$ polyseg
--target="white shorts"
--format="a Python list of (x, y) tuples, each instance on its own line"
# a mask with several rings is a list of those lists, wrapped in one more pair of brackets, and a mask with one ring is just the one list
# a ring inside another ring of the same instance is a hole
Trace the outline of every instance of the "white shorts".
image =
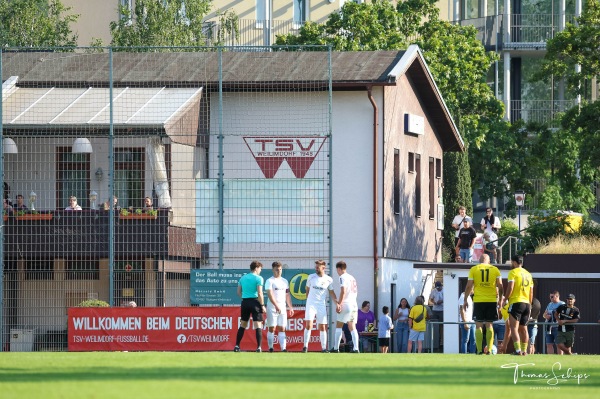
[(274, 307), (270, 302), (267, 306), (267, 319), (266, 326), (269, 327), (276, 327), (274, 326), (287, 327), (287, 308), (286, 304), (280, 304), (279, 307), (283, 311), (277, 314), (275, 306)]
[(315, 305), (306, 303), (305, 318), (306, 321), (312, 321), (316, 318), (316, 324), (327, 324), (327, 310), (324, 304)]
[(358, 308), (357, 304), (351, 304), (343, 303), (342, 305), (341, 312), (337, 314), (337, 322), (346, 323), (351, 322), (356, 323), (358, 315)]

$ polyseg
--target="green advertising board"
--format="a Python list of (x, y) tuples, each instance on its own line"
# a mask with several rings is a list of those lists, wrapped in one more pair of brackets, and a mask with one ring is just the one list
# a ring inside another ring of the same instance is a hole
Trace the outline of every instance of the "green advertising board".
[[(239, 279), (245, 274), (249, 272), (249, 269), (225, 269), (221, 270), (211, 269), (192, 269), (190, 272), (190, 302), (194, 305), (234, 305), (238, 304), (242, 301), (237, 295), (237, 287)], [(287, 279), (290, 285), (290, 292), (293, 305), (299, 306), (304, 305), (306, 298), (306, 282), (309, 274), (314, 273), (314, 269), (283, 269), (282, 276)], [(266, 280), (273, 275), (269, 269), (262, 271), (261, 276)]]

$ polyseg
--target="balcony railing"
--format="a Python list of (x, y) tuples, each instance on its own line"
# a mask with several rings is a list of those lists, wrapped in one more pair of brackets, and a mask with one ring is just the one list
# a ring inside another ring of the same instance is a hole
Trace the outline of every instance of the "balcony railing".
[(206, 21), (204, 31), (207, 38), (207, 45), (211, 46), (215, 45), (234, 46), (263, 46), (274, 45), (276, 40), (277, 35), (284, 35), (291, 32), (297, 33), (301, 25), (291, 20), (267, 20), (263, 21), (257, 20), (241, 19), (237, 21), (237, 33), (232, 31), (232, 29), (220, 24), (218, 20)]
[(498, 49), (502, 47), (501, 38), (502, 40), (502, 31), (503, 17), (502, 15), (485, 17), (462, 20), (457, 22), (462, 26), (474, 26), (477, 31), (477, 39), (482, 42), (487, 51), (493, 51), (498, 45)]
[[(505, 43), (544, 43), (548, 40), (554, 38), (557, 33), (563, 29), (560, 14), (511, 14), (510, 38), (505, 38)], [(575, 15), (569, 14), (565, 16), (565, 23), (575, 23)]]
[(510, 102), (511, 110), (511, 120), (514, 121), (521, 119), (526, 122), (530, 122), (547, 123), (552, 121), (558, 113), (564, 112), (577, 104), (576, 100), (514, 100)]

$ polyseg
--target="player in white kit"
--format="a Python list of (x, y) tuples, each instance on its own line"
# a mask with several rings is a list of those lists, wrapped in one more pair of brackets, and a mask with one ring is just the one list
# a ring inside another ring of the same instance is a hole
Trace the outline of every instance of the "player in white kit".
[(316, 273), (309, 275), (306, 286), (307, 299), (306, 304), (305, 319), (304, 342), (303, 352), (307, 352), (310, 339), (311, 332), (315, 318), (319, 329), (322, 352), (327, 352), (327, 310), (326, 306), (327, 290), (335, 303), (337, 303), (337, 299), (332, 285), (333, 279), (329, 276), (325, 274), (325, 270), (326, 262), (318, 259), (315, 263), (315, 269)]
[(278, 338), (282, 352), (287, 352), (286, 345), (286, 329), (288, 317), (292, 317), (294, 313), (289, 288), (289, 283), (285, 278), (281, 277), (282, 273), (282, 264), (276, 260), (272, 265), (273, 276), (268, 279), (265, 284), (265, 290), (269, 300), (267, 306), (267, 328), (268, 326), (267, 339), (269, 348), (269, 352), (273, 352), (275, 330), (279, 329)]
[(357, 294), (357, 284), (356, 280), (353, 276), (346, 272), (347, 266), (343, 260), (336, 263), (336, 270), (338, 274), (341, 288), (339, 297), (336, 309), (337, 313), (337, 318), (334, 343), (334, 347), (330, 352), (339, 352), (339, 347), (343, 333), (343, 324), (347, 323), (352, 337), (353, 347), (353, 353), (358, 353), (359, 338), (358, 333), (355, 327), (358, 315)]

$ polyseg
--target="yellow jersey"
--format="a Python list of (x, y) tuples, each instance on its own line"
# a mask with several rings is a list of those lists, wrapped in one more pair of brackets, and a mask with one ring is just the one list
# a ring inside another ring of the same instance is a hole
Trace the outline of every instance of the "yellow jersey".
[(530, 291), (533, 286), (533, 280), (531, 274), (522, 267), (511, 269), (508, 275), (508, 280), (509, 284), (512, 281), (514, 283), (512, 292), (508, 299), (510, 304), (517, 303), (530, 303)]
[[(410, 309), (409, 318), (413, 321), (412, 325), (412, 329), (419, 332), (426, 331), (427, 308), (422, 305), (415, 305)], [(423, 313), (423, 318), (419, 323), (415, 319)]]
[(473, 280), (474, 294), (473, 302), (497, 302), (497, 297), (496, 280), (501, 277), (499, 269), (495, 266), (487, 264), (478, 264), (470, 269), (468, 280)]

